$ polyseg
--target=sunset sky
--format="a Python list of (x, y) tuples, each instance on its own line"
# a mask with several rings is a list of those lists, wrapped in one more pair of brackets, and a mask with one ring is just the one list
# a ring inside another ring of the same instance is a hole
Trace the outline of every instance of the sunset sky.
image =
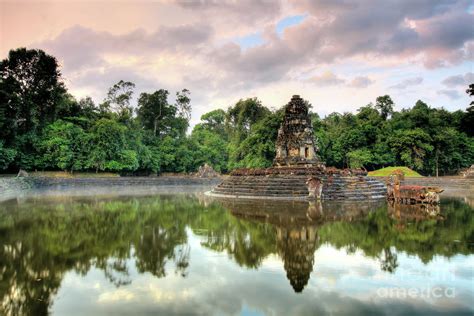
[(59, 59), (66, 84), (72, 94), (78, 98), (89, 95), (97, 102), (102, 101), (108, 88), (121, 79), (135, 82), (137, 94), (162, 88), (170, 90), (172, 95), (183, 88), (190, 89), (193, 109), (192, 124), (196, 123), (202, 114), (217, 108), (226, 108), (242, 98), (257, 97), (268, 107), (275, 108), (285, 105), (293, 94), (299, 94), (313, 104), (314, 110), (322, 116), (337, 111), (354, 111), (383, 94), (391, 95), (398, 109), (412, 106), (419, 98), (435, 107), (444, 107), (450, 110), (465, 109), (470, 101), (465, 91), (469, 83), (474, 83), (474, 6), (472, 1), (415, 0), (399, 1), (344, 0), (282, 1), (112, 1), (0, 1), (0, 57), (5, 59), (10, 49), (19, 47), (40, 48)]

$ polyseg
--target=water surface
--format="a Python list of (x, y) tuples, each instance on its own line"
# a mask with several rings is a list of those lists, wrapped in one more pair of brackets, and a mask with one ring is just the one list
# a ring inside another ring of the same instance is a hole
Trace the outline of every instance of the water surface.
[(412, 207), (390, 207), (385, 202), (371, 203), (319, 203), (215, 200), (200, 193), (160, 194), (155, 195), (123, 196), (43, 195), (0, 203), (0, 314), (13, 315), (56, 315), (231, 314), (235, 315), (396, 314), (473, 314), (474, 219), (472, 201), (466, 198), (443, 198), (439, 210), (423, 210)]

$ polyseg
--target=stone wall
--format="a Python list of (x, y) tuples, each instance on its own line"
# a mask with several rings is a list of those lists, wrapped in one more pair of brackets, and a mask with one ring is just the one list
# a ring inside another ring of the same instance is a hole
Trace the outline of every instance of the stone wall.
[(412, 178), (407, 178), (401, 183), (404, 185), (410, 185), (433, 186), (437, 186), (441, 188), (445, 191), (441, 195), (451, 195), (454, 193), (462, 193), (462, 195), (469, 195), (474, 196), (474, 178), (450, 177), (434, 177)]
[(0, 178), (0, 201), (18, 197), (22, 197), (29, 193), (42, 193), (63, 191), (69, 194), (104, 194), (108, 193), (127, 194), (135, 194), (139, 193), (148, 194), (166, 192), (182, 192), (194, 187), (198, 188), (203, 186), (211, 188), (221, 182), (221, 178), (201, 178), (181, 176), (175, 176), (171, 177), (118, 177), (96, 178), (61, 178), (39, 177), (17, 178)]

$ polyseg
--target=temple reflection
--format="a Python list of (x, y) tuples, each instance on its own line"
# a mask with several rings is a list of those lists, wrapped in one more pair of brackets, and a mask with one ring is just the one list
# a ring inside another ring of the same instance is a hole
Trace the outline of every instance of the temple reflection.
[(276, 245), (277, 251), (283, 262), (288, 280), (296, 293), (302, 292), (309, 280), (314, 264), (314, 255), (320, 244), (320, 239), (318, 235), (318, 229), (327, 222), (340, 221), (346, 221), (351, 222), (362, 218), (372, 209), (379, 207), (382, 202), (363, 203), (322, 203), (318, 201), (308, 202), (271, 201), (263, 200), (221, 200), (222, 204), (236, 217), (251, 221), (257, 221), (271, 224), (276, 229)]
[(323, 244), (343, 250), (349, 255), (357, 251), (379, 262), (381, 270), (391, 273), (399, 266), (398, 252), (417, 257), (425, 264), (438, 256), (450, 257), (461, 254), (474, 254), (474, 214), (472, 208), (461, 198), (443, 200), (441, 206), (405, 205), (387, 205), (385, 201), (370, 203), (301, 202), (236, 200), (217, 200), (201, 195), (188, 195), (184, 194), (136, 197), (67, 197), (15, 200), (0, 204), (0, 314), (10, 315), (25, 314), (46, 314), (52, 304), (66, 274), (72, 271), (84, 277), (92, 268), (102, 272), (105, 280), (116, 287), (129, 287), (136, 278), (132, 271), (152, 277), (166, 279), (172, 273), (186, 279), (193, 273), (191, 267), (203, 259), (191, 253), (196, 250), (189, 241), (193, 239), (206, 254), (225, 253), (230, 260), (245, 268), (258, 270), (266, 258), (276, 253), (282, 260), (286, 275), (294, 291), (300, 293), (307, 287), (311, 274), (318, 263), (315, 253)]

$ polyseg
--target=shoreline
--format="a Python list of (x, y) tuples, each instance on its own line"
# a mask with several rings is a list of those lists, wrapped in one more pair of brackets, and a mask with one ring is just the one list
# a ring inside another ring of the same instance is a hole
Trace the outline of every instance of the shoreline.
[(203, 178), (187, 176), (163, 176), (159, 177), (115, 177), (73, 178), (35, 177), (4, 177), (0, 178), (0, 202), (14, 198), (20, 198), (32, 194), (47, 194), (53, 192), (76, 195), (79, 194), (128, 194), (126, 193), (143, 194), (162, 193), (179, 190), (186, 191), (197, 187), (202, 188), (204, 187), (211, 188), (222, 182), (222, 178)]
[[(208, 192), (224, 180), (225, 176), (216, 178), (201, 178), (189, 175), (169, 175), (153, 177), (134, 176), (118, 177), (94, 177), (88, 178), (84, 177), (72, 178), (50, 177), (0, 177), (0, 202), (10, 199), (24, 197), (28, 195), (46, 195), (54, 193), (74, 195), (109, 194), (155, 194), (170, 193), (178, 191), (183, 192), (193, 192), (205, 190), (207, 196), (221, 197), (219, 195)], [(446, 176), (448, 177), (430, 178), (426, 177), (420, 178), (406, 178), (402, 183), (409, 185), (440, 186), (444, 191), (441, 196), (474, 196), (474, 179)], [(248, 198), (243, 196), (224, 196), (228, 198)], [(297, 198), (291, 200), (308, 200), (305, 198)], [(270, 197), (266, 199), (276, 199)]]

